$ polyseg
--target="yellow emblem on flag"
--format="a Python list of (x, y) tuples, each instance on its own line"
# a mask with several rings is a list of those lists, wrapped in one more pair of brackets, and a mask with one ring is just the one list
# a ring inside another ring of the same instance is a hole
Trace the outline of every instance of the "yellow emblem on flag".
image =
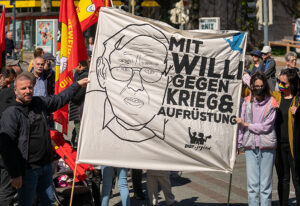
[(95, 11), (95, 6), (91, 0), (83, 0), (85, 1), (80, 1), (76, 10), (77, 10), (77, 14), (78, 16), (79, 22), (81, 22), (91, 16)]

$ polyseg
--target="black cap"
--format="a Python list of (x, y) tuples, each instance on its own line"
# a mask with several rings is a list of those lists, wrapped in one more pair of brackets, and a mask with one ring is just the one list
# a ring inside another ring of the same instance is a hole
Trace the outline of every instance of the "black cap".
[(57, 59), (50, 53), (44, 53), (42, 57), (44, 60), (51, 60), (55, 61)]
[(255, 50), (251, 52), (251, 56), (256, 56), (261, 57), (261, 52), (257, 50)]

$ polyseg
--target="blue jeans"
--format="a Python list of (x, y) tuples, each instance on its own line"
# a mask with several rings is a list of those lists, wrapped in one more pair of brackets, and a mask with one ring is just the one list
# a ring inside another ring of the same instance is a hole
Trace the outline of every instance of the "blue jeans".
[[(114, 168), (112, 167), (102, 166), (102, 175), (103, 179), (102, 192), (102, 206), (108, 206), (108, 205), (110, 194), (112, 187), (113, 170)], [(123, 168), (115, 168), (117, 171), (118, 183), (118, 187), (121, 195), (122, 205), (125, 206), (130, 206), (130, 200), (128, 187), (127, 180), (127, 169)]]
[(51, 164), (49, 164), (37, 169), (29, 169), (25, 171), (25, 174), (22, 178), (22, 186), (18, 191), (19, 206), (28, 206), (33, 205), (35, 197), (36, 196), (38, 197), (40, 205), (45, 206), (49, 206), (54, 205), (54, 194), (52, 180), (52, 169)]
[(257, 148), (253, 150), (246, 150), (245, 152), (246, 162), (247, 180), (248, 202), (249, 206), (259, 206), (259, 196), (261, 196), (261, 206), (272, 206), (272, 188), (273, 170), (275, 155), (275, 150), (269, 149), (259, 149)]

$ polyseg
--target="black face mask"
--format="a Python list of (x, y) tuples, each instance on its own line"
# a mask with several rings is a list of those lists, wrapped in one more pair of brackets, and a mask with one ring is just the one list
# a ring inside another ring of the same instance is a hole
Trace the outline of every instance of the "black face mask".
[(254, 94), (258, 96), (263, 96), (264, 92), (264, 89), (263, 88), (259, 88), (258, 90), (258, 88), (254, 88), (253, 91)]

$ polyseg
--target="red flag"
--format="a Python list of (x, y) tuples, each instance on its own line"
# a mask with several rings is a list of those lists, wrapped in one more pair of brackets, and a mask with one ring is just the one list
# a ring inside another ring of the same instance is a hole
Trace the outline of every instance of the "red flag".
[(98, 21), (98, 17), (100, 9), (100, 7), (103, 7), (104, 5), (102, 1), (103, 0), (80, 0), (80, 1), (77, 7), (77, 13), (79, 21), (81, 25), (82, 31), (84, 31), (88, 28), (94, 24)]
[(105, 0), (105, 6), (108, 7), (112, 7), (111, 2), (111, 0)]
[[(79, 62), (83, 61), (88, 59), (87, 52), (83, 35), (81, 28), (75, 8), (73, 0), (62, 0), (60, 6), (60, 10), (59, 21), (61, 24), (61, 31), (60, 62), (59, 67), (56, 67), (56, 73), (55, 94), (59, 93), (71, 85), (73, 81), (73, 74), (72, 70), (77, 67)], [(63, 129), (63, 133), (67, 134), (68, 122), (68, 104), (62, 108), (54, 113), (54, 120), (62, 125)]]
[(3, 6), (3, 11), (1, 15), (0, 22), (0, 65), (3, 66), (5, 66), (1, 64), (3, 64), (2, 57), (2, 53), (5, 52), (5, 45), (6, 47), (5, 42), (5, 9)]
[[(57, 131), (51, 130), (50, 133), (54, 144), (53, 145), (54, 148), (56, 153), (63, 159), (70, 168), (74, 171), (76, 163), (77, 153), (64, 139), (63, 134)], [(88, 176), (84, 172), (94, 170), (93, 166), (89, 164), (78, 164), (77, 167), (76, 171), (76, 175), (75, 182), (82, 181)]]

